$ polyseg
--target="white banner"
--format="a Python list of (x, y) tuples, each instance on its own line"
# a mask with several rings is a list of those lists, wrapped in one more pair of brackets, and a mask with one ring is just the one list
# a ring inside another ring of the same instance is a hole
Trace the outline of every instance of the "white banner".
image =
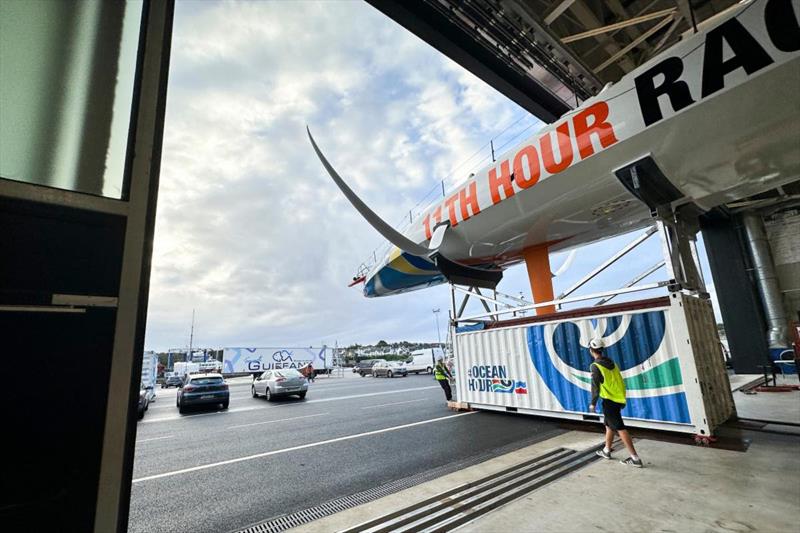
[(317, 348), (275, 348), (271, 347), (257, 348), (224, 348), (223, 363), (223, 373), (263, 372), (270, 369), (293, 368), (301, 368), (311, 363), (315, 369), (328, 369), (332, 367), (333, 349), (325, 347)]

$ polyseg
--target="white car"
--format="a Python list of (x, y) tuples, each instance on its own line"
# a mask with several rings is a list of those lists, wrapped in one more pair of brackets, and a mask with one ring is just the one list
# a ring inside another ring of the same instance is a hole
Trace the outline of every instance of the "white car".
[(295, 369), (277, 369), (266, 371), (253, 381), (251, 388), (252, 397), (263, 396), (268, 402), (279, 396), (296, 395), (303, 399), (305, 398), (308, 390), (308, 381), (300, 372)]

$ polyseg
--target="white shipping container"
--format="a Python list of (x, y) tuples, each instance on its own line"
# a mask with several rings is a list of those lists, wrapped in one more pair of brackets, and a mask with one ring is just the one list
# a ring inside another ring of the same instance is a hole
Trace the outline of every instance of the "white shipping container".
[(589, 340), (597, 336), (604, 340), (607, 354), (620, 368), (627, 387), (627, 404), (622, 413), (627, 425), (711, 436), (715, 428), (734, 414), (735, 409), (710, 301), (679, 293), (666, 297), (601, 308), (559, 313), (555, 315), (499, 322), (478, 330), (456, 330), (454, 344), (458, 400), (478, 409), (499, 410), (579, 420), (598, 420), (602, 417), (588, 411), (591, 393), (591, 357), (588, 351)]

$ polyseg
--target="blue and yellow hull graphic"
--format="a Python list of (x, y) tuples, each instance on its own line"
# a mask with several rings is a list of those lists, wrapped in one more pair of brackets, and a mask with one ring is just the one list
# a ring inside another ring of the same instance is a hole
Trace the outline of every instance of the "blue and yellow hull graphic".
[(396, 249), (390, 255), (386, 264), (375, 272), (371, 276), (365, 283), (364, 290), (364, 295), (368, 297), (384, 296), (426, 288), (447, 281), (432, 262), (424, 258), (412, 255)]

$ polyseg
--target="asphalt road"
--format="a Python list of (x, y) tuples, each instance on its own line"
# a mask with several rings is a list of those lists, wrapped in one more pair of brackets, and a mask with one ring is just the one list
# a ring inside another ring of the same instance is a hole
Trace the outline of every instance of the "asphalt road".
[(527, 417), (492, 413), (454, 413), (446, 408), (443, 393), (430, 374), (391, 379), (349, 376), (342, 378), (318, 378), (303, 401), (293, 398), (272, 402), (251, 398), (249, 382), (232, 382), (230, 408), (225, 412), (199, 411), (180, 416), (175, 405), (175, 389), (157, 390), (158, 398), (138, 425), (129, 524), (130, 532), (217, 532), (234, 530), (454, 462), (464, 461), (495, 449), (557, 434), (556, 424)]

